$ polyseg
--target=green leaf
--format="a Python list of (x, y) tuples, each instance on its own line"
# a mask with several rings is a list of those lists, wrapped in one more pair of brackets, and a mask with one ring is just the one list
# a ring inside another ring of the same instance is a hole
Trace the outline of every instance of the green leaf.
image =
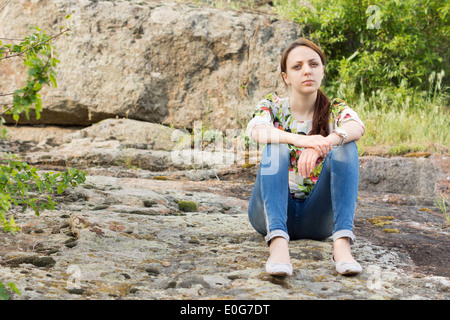
[(8, 284), (7, 284), (10, 289), (15, 292), (20, 296), (21, 296), (21, 293), (13, 282), (8, 282)]
[(7, 291), (6, 292), (6, 288), (4, 284), (0, 281), (0, 300), (9, 300), (10, 297)]
[(34, 91), (39, 91), (42, 87), (42, 86), (39, 82), (35, 82), (33, 88)]
[(13, 45), (12, 52), (14, 52), (18, 53), (24, 51), (24, 50), (21, 46), (17, 45)]
[(54, 88), (57, 88), (57, 84), (56, 79), (53, 74), (50, 74), (49, 76), (51, 83)]

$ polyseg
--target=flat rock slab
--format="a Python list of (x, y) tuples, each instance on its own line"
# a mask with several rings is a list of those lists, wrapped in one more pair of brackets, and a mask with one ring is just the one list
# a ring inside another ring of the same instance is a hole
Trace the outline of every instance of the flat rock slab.
[[(254, 231), (247, 219), (247, 207), (253, 184), (214, 180), (202, 181), (158, 180), (140, 177), (118, 177), (89, 174), (86, 183), (57, 197), (58, 205), (57, 210), (43, 212), (38, 218), (30, 211), (15, 214), (16, 222), (23, 227), (18, 235), (0, 234), (0, 278), (4, 283), (14, 281), (23, 295), (12, 294), (11, 299), (349, 299), (449, 299), (449, 230), (430, 199), (390, 194), (361, 193), (356, 215), (355, 228), (357, 240), (352, 251), (365, 270), (360, 275), (349, 277), (339, 275), (331, 265), (332, 241), (293, 240), (290, 245), (294, 276), (287, 278), (273, 277), (265, 273), (264, 264), (268, 256), (267, 247), (262, 237)], [(192, 213), (179, 210), (179, 201), (195, 201), (198, 209)], [(388, 233), (385, 229), (396, 229), (399, 233)]]

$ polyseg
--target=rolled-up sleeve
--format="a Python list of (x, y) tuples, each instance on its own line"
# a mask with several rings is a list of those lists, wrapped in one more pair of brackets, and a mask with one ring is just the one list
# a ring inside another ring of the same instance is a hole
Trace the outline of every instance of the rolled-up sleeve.
[(349, 121), (355, 121), (359, 123), (362, 127), (363, 131), (363, 135), (365, 131), (365, 127), (364, 124), (355, 111), (348, 106), (346, 105), (341, 108), (339, 108), (339, 112), (337, 114), (335, 126), (338, 127), (342, 126), (345, 123)]
[(272, 102), (268, 100), (261, 100), (256, 107), (253, 112), (252, 117), (247, 126), (245, 135), (252, 139), (252, 132), (253, 128), (257, 125), (264, 124), (273, 127), (274, 115), (273, 116)]

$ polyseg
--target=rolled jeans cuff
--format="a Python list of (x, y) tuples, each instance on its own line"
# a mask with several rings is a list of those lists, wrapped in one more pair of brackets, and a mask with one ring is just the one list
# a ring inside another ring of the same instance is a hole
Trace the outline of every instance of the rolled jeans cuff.
[(350, 244), (352, 244), (355, 242), (355, 238), (354, 234), (351, 230), (347, 230), (343, 229), (345, 230), (340, 230), (334, 233), (333, 232), (332, 238), (334, 242), (336, 239), (346, 237), (350, 238)]
[(290, 238), (288, 234), (285, 231), (281, 230), (275, 230), (270, 232), (265, 236), (265, 240), (269, 246), (271, 240), (276, 237), (281, 237), (285, 238), (289, 243)]

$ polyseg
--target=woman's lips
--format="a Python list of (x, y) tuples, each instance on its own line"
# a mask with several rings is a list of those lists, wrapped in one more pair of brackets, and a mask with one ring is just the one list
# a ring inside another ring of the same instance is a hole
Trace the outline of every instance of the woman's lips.
[(315, 81), (311, 80), (306, 80), (302, 82), (305, 84), (311, 84)]

